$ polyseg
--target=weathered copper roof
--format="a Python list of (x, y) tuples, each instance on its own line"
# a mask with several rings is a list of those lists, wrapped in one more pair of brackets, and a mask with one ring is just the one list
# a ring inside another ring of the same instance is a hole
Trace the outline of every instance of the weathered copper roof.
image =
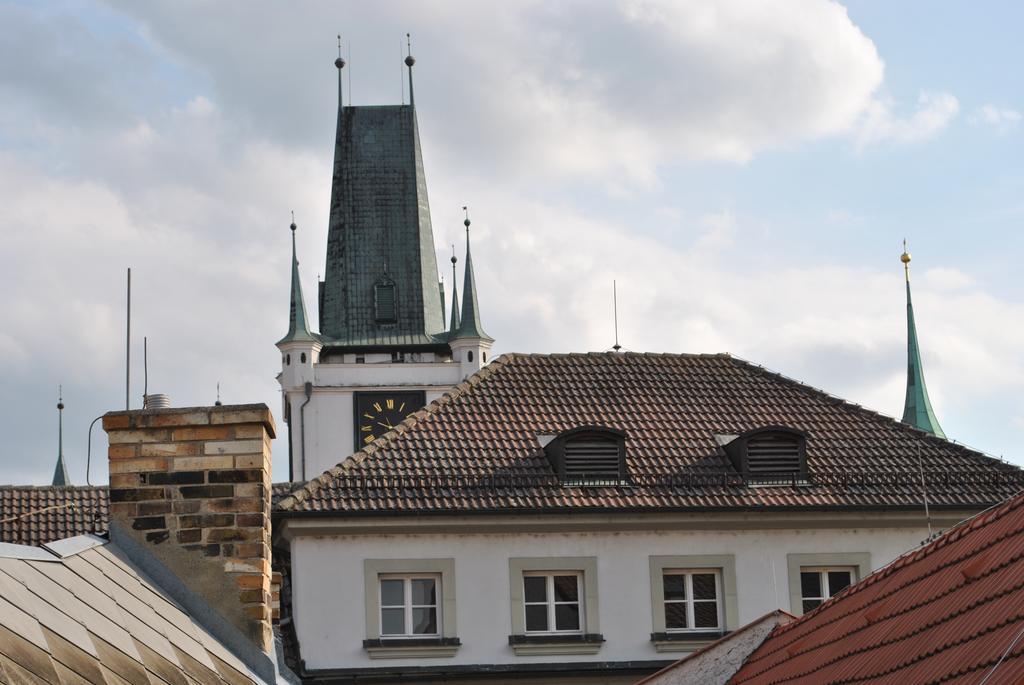
[(733, 685), (869, 683), (899, 685), (914, 683), (1001, 684), (1024, 683), (1024, 549), (1024, 493), (953, 528), (933, 542), (902, 557), (849, 588), (795, 622), (777, 628), (748, 658), (728, 684)]
[(0, 545), (0, 683), (24, 683), (118, 685), (187, 685), (191, 683), (243, 685), (261, 682), (245, 664), (168, 597), (115, 546), (95, 537), (69, 539), (53, 545), (58, 554), (31, 547)]
[[(890, 508), (922, 506), (919, 462), (924, 468), (932, 507), (983, 507), (1002, 500), (1018, 489), (1022, 470), (728, 355), (593, 353), (589, 354), (504, 355), (392, 431), (282, 500), (277, 511), (314, 514), (609, 509)], [(600, 425), (625, 431), (629, 484), (609, 487), (572, 487), (559, 484), (537, 438), (585, 425)], [(763, 426), (787, 426), (805, 432), (809, 482), (758, 488), (744, 483), (717, 442), (716, 435), (738, 435)]]
[[(439, 292), (436, 257), (415, 108), (408, 106), (350, 106), (339, 109), (337, 125), (325, 275), (319, 295), (320, 336), (326, 346), (337, 348), (371, 348), (413, 344), (429, 346), (443, 345), (445, 325)], [(396, 293), (396, 316), (393, 324), (375, 321), (375, 285), (392, 284)]]
[[(20, 486), (2, 485), (0, 489), (0, 543), (6, 543), (38, 546), (73, 536), (89, 533), (101, 534), (107, 532), (108, 518), (108, 486)], [(299, 484), (277, 483), (272, 486), (272, 498), (275, 503), (290, 493)]]

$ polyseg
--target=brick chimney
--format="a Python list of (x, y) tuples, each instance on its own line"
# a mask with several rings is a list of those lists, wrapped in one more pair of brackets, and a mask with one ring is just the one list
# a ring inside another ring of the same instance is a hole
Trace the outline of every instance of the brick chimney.
[(270, 517), (271, 509), (271, 440), (275, 435), (274, 420), (265, 404), (109, 412), (102, 419), (109, 441), (111, 538), (120, 535), (128, 547), (146, 552), (195, 596), (267, 654), (272, 653)]

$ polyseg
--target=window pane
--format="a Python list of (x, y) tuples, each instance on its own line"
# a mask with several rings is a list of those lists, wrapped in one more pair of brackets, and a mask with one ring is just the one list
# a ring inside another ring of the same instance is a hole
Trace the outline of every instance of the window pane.
[(700, 628), (718, 628), (718, 611), (716, 602), (699, 602), (694, 602), (694, 617), (695, 627)]
[(553, 580), (554, 588), (554, 597), (556, 602), (570, 601), (573, 602), (578, 602), (578, 577), (574, 575), (572, 576), (555, 576)]
[(685, 584), (685, 576), (681, 575), (673, 575), (665, 574), (663, 578), (664, 599), (668, 600), (681, 599), (686, 599)]
[(435, 579), (412, 579), (411, 584), (411, 597), (413, 605), (436, 605)]
[(688, 628), (686, 614), (686, 604), (682, 602), (665, 603), (666, 629), (683, 629)]
[(525, 607), (526, 621), (526, 631), (548, 631), (547, 610), (547, 605), (528, 605)]
[(388, 635), (405, 634), (404, 617), (404, 609), (398, 608), (393, 609), (381, 609), (381, 635)]
[(546, 602), (546, 578), (542, 576), (524, 576), (524, 598), (526, 602)]
[(703, 599), (712, 600), (716, 599), (715, 574), (692, 574), (693, 599), (698, 600)]
[(821, 578), (820, 573), (816, 572), (801, 572), (801, 589), (802, 597), (807, 598), (818, 598), (822, 597)]
[(835, 594), (851, 584), (852, 580), (850, 571), (828, 571), (828, 580), (830, 596)]
[(555, 606), (555, 614), (556, 630), (579, 630), (580, 626), (579, 608), (579, 604), (560, 604)]
[(822, 602), (818, 600), (805, 600), (802, 602), (803, 608), (803, 613), (806, 613), (818, 607)]
[(380, 581), (381, 591), (381, 606), (400, 606), (404, 605), (404, 599), (403, 580), (399, 579), (383, 579)]
[(413, 634), (433, 634), (437, 633), (437, 612), (436, 608), (415, 608), (412, 610), (413, 628)]

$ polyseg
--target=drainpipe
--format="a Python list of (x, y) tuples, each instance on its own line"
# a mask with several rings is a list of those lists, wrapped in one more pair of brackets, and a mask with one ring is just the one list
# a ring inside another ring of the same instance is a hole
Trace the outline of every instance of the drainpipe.
[(304, 411), (307, 404), (311, 401), (312, 389), (312, 382), (305, 382), (304, 389), (306, 400), (300, 407), (301, 458), (302, 472), (302, 481), (306, 480), (305, 440), (305, 430)]

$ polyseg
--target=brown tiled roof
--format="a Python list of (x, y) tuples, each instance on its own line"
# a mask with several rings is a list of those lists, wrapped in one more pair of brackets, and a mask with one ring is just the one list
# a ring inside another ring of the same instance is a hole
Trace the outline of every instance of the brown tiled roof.
[(106, 486), (0, 486), (0, 542), (37, 546), (76, 535), (105, 532), (107, 528), (108, 510), (108, 494)]
[(245, 664), (179, 606), (129, 560), (117, 546), (98, 539), (75, 538), (60, 545), (73, 548), (68, 555), (52, 555), (39, 548), (0, 545), (0, 683), (45, 683), (50, 685), (113, 684), (157, 685), (199, 683), (210, 685), (252, 685), (263, 682)]
[(878, 684), (941, 683), (970, 685), (1024, 683), (1024, 494), (955, 527), (931, 543), (904, 556), (833, 597), (821, 607), (790, 624), (778, 627), (746, 660), (729, 685), (874, 683)]
[[(934, 507), (979, 507), (1000, 501), (1017, 490), (1023, 473), (1017, 468), (728, 355), (635, 354), (595, 353), (588, 354), (504, 355), (386, 435), (280, 501), (278, 511), (312, 514), (594, 509), (823, 508), (921, 507), (920, 461), (927, 476), (929, 500)], [(555, 434), (585, 424), (625, 430), (628, 471), (632, 484), (627, 487), (572, 487), (559, 485), (538, 441), (538, 434)], [(775, 424), (805, 431), (810, 484), (760, 487), (745, 485), (714, 438), (716, 434), (736, 434)]]
[[(22, 486), (0, 485), (0, 542), (7, 543), (40, 546), (57, 540), (88, 533), (106, 533), (108, 524), (108, 486)], [(272, 485), (272, 499), (275, 504), (291, 492), (299, 484), (287, 483), (277, 483)]]

